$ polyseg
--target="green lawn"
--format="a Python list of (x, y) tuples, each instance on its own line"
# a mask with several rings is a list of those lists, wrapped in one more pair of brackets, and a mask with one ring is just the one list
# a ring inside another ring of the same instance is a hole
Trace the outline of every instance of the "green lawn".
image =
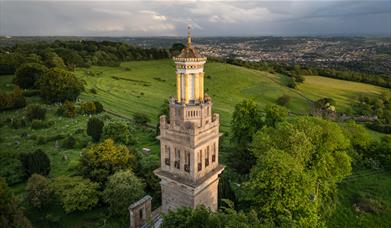
[(366, 95), (377, 95), (390, 90), (385, 88), (367, 84), (336, 79), (318, 76), (305, 76), (305, 81), (303, 84), (299, 84), (298, 89), (301, 92), (307, 97), (313, 100), (325, 97), (333, 98), (336, 102), (337, 111), (347, 111), (351, 105), (353, 100), (357, 99), (357, 96), (361, 94)]

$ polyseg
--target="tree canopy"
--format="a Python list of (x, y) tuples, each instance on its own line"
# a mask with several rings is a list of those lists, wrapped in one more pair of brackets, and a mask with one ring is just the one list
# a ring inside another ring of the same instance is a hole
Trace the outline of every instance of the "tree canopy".
[(67, 100), (74, 101), (84, 89), (84, 85), (80, 80), (76, 78), (74, 74), (68, 71), (64, 70), (60, 68), (52, 68), (45, 74), (41, 77), (39, 81), (39, 85), (41, 97), (45, 100), (49, 102), (63, 102)]
[(113, 139), (106, 139), (101, 143), (90, 146), (83, 151), (80, 158), (80, 171), (82, 175), (92, 180), (100, 183), (104, 183), (106, 181), (107, 177), (113, 174), (117, 171), (123, 169), (130, 169), (134, 168), (135, 164), (135, 154), (126, 147), (122, 145), (115, 145)]
[(257, 161), (250, 174), (250, 179), (245, 184), (247, 202), (256, 210), (261, 218), (278, 226), (286, 225), (315, 226), (322, 224), (322, 218), (330, 213), (335, 204), (336, 184), (351, 173), (351, 160), (348, 154), (349, 142), (338, 125), (325, 120), (308, 117), (297, 117), (281, 122), (274, 127), (263, 128), (255, 135), (252, 145), (252, 149)]

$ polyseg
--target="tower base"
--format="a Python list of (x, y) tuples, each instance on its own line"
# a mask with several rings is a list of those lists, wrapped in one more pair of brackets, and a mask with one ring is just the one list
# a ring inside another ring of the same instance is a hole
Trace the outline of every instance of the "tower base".
[(162, 212), (166, 214), (169, 210), (174, 211), (181, 207), (186, 207), (195, 208), (197, 205), (202, 204), (209, 208), (213, 211), (217, 211), (218, 203), (218, 188), (219, 174), (224, 170), (224, 166), (218, 165), (216, 168), (205, 176), (194, 182), (187, 180), (160, 169), (155, 170), (154, 173), (161, 179), (162, 205)]

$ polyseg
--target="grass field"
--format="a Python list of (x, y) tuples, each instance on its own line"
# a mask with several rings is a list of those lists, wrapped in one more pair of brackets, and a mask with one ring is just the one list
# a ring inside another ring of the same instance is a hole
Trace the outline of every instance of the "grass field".
[(352, 100), (356, 99), (358, 95), (362, 94), (373, 95), (378, 95), (385, 91), (389, 90), (385, 88), (380, 87), (368, 84), (361, 83), (329, 78), (325, 77), (317, 76), (305, 76), (305, 81), (303, 84), (299, 84), (298, 89), (301, 92), (307, 97), (313, 100), (325, 97), (333, 98), (336, 102), (337, 111), (341, 111), (344, 112), (349, 110), (352, 104)]

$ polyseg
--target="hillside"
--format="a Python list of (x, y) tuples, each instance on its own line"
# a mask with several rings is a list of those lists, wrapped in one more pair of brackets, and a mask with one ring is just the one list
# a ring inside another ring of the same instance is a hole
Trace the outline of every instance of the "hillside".
[[(302, 113), (309, 111), (311, 102), (307, 99), (316, 99), (324, 97), (334, 98), (337, 102), (337, 110), (347, 110), (351, 104), (351, 99), (360, 94), (378, 94), (388, 89), (367, 84), (314, 76), (307, 76), (305, 81), (296, 91), (285, 86), (286, 76), (279, 75), (216, 62), (207, 62), (205, 72), (205, 90), (211, 96), (214, 103), (214, 111), (221, 114), (222, 128), (226, 132), (229, 128), (231, 117), (235, 104), (246, 98), (252, 97), (262, 107), (276, 102), (277, 98), (284, 94), (291, 96), (291, 100), (288, 106), (290, 111)], [(148, 114), (154, 123), (157, 119), (158, 109), (169, 96), (175, 96), (175, 64), (170, 60), (159, 60), (155, 61), (124, 62), (120, 67), (102, 67), (80, 68), (76, 70), (76, 75), (86, 81), (86, 92), (82, 94), (81, 99), (96, 99), (102, 102), (107, 109), (125, 116), (130, 116), (136, 112), (142, 112)], [(91, 92), (92, 87), (96, 90), (96, 94)]]

